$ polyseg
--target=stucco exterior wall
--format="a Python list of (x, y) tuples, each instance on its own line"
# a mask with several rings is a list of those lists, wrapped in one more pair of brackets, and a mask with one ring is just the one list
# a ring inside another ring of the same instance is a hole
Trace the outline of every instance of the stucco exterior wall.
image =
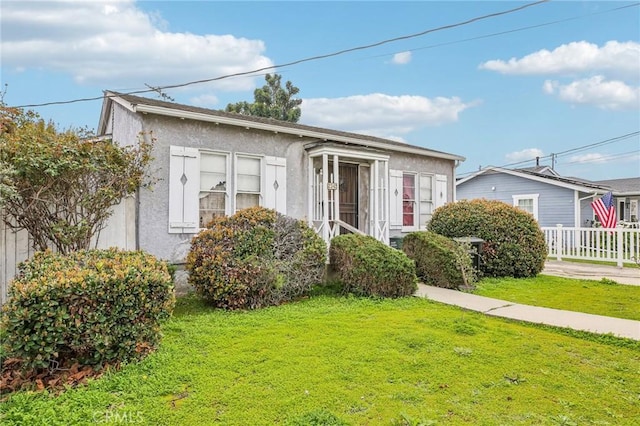
[(304, 218), (306, 214), (306, 158), (302, 140), (292, 136), (263, 131), (247, 131), (238, 127), (153, 115), (143, 115), (142, 128), (143, 132), (152, 132), (156, 141), (153, 154), (155, 159), (152, 169), (156, 182), (152, 190), (142, 190), (140, 194), (139, 215), (139, 243), (141, 248), (161, 258), (176, 262), (184, 261), (186, 244), (194, 234), (168, 234), (169, 190), (168, 177), (171, 145), (222, 151), (232, 154), (239, 153), (285, 157), (287, 161), (287, 214), (297, 218)]
[[(113, 123), (108, 123), (107, 132), (112, 132), (114, 140), (124, 144), (135, 140), (140, 131), (153, 135), (156, 140), (153, 153), (155, 159), (151, 167), (152, 178), (156, 181), (152, 189), (140, 189), (138, 201), (138, 247), (158, 257), (174, 262), (183, 262), (193, 234), (176, 234), (168, 232), (169, 211), (169, 183), (170, 145), (221, 151), (232, 154), (240, 153), (281, 157), (286, 158), (287, 192), (287, 214), (298, 219), (307, 219), (308, 209), (308, 155), (304, 146), (318, 141), (306, 137), (220, 124), (149, 114), (134, 113), (114, 103)], [(454, 161), (388, 151), (390, 158), (389, 169), (447, 175), (447, 202), (453, 201)], [(360, 167), (360, 228), (368, 228), (368, 167)]]

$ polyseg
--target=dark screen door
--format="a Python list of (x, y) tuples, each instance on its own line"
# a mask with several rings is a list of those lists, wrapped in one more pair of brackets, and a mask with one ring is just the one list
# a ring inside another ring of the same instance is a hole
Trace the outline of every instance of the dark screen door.
[(339, 164), (339, 197), (340, 219), (352, 226), (358, 228), (358, 166), (351, 164)]

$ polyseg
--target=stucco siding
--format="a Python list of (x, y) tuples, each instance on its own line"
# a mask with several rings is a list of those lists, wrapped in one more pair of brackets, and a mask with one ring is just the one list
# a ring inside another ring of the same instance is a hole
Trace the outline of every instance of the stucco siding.
[(285, 157), (287, 161), (287, 214), (299, 218), (304, 218), (306, 211), (306, 167), (304, 147), (299, 138), (263, 131), (245, 131), (237, 127), (150, 115), (144, 117), (142, 131), (151, 132), (156, 140), (153, 155), (155, 159), (152, 169), (156, 182), (152, 189), (140, 191), (139, 220), (139, 237), (140, 247), (159, 257), (175, 261), (183, 260), (183, 246), (194, 234), (168, 234), (169, 196), (169, 185), (168, 178), (171, 145), (183, 146), (203, 150), (207, 149), (226, 152), (232, 155), (238, 153)]
[(483, 175), (479, 175), (472, 179), (457, 186), (457, 200), (466, 200), (482, 198), (492, 200), (498, 200), (513, 206), (513, 195), (538, 194), (538, 221), (541, 226), (554, 226), (558, 224), (565, 226), (575, 226), (574, 191), (570, 189), (502, 173), (488, 173)]
[[(141, 130), (147, 135), (152, 134), (155, 140), (151, 170), (152, 177), (155, 182), (151, 189), (140, 189), (138, 211), (138, 247), (161, 258), (176, 262), (183, 261), (193, 234), (168, 233), (169, 211), (169, 182), (170, 146), (179, 146), (204, 150), (213, 150), (233, 154), (251, 154), (286, 158), (287, 194), (287, 214), (298, 219), (307, 219), (308, 209), (308, 154), (304, 147), (319, 141), (310, 138), (256, 129), (248, 130), (243, 127), (162, 116), (153, 114), (140, 114), (134, 113), (114, 103), (113, 121), (108, 122), (108, 131), (112, 131), (113, 139), (125, 144), (135, 139)], [(453, 160), (435, 158), (389, 151), (389, 168), (410, 171), (447, 175), (446, 202), (453, 202), (454, 181), (453, 172), (455, 164)], [(365, 231), (368, 227), (368, 167), (361, 167), (360, 228)]]

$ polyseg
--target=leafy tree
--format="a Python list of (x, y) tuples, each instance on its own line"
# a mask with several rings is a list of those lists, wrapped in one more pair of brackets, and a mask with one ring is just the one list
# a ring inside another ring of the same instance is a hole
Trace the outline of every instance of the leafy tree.
[(146, 169), (151, 160), (152, 138), (140, 134), (138, 144), (122, 147), (109, 139), (91, 138), (87, 129), (71, 128), (60, 132), (52, 122), (45, 122), (36, 112), (7, 107), (0, 102), (0, 207), (3, 211), (2, 220), (14, 230), (26, 229), (30, 235), (35, 249), (44, 250), (52, 244), (62, 254), (89, 248), (92, 237), (104, 227), (111, 213), (111, 207), (119, 203), (123, 197), (136, 191), (140, 186), (147, 185)]
[(266, 74), (265, 79), (267, 83), (261, 88), (257, 88), (254, 92), (254, 103), (249, 103), (245, 101), (227, 105), (226, 111), (247, 115), (271, 118), (295, 123), (299, 121), (301, 114), (301, 110), (299, 106), (303, 100), (294, 98), (299, 92), (299, 88), (294, 86), (290, 81), (287, 81), (284, 89), (281, 84), (281, 76), (277, 74)]

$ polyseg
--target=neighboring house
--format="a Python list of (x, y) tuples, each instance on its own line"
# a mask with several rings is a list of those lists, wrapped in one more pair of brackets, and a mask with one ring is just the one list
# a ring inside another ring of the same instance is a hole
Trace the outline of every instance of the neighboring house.
[(639, 208), (640, 200), (640, 177), (636, 178), (616, 179), (609, 180), (595, 181), (593, 183), (611, 188), (616, 202), (616, 210), (618, 217), (618, 221), (622, 221), (634, 223), (640, 222), (640, 212)]
[(561, 177), (549, 167), (538, 167), (530, 169), (508, 169), (496, 167), (487, 167), (456, 182), (456, 196), (458, 200), (483, 198), (493, 200), (499, 200), (526, 210), (533, 215), (542, 227), (548, 227), (560, 224), (567, 227), (590, 227), (595, 218), (591, 203), (605, 193), (611, 191), (614, 196), (619, 220), (638, 223), (638, 200), (640, 200), (640, 178), (623, 179), (595, 182), (574, 178)]
[(327, 241), (341, 232), (362, 232), (388, 244), (390, 237), (425, 227), (434, 209), (455, 199), (454, 170), (463, 157), (380, 138), (212, 110), (106, 91), (98, 131), (120, 143), (133, 143), (140, 132), (151, 132), (155, 140), (153, 172), (158, 181), (151, 190), (141, 189), (137, 195), (137, 225), (136, 246), (162, 258), (177, 262), (184, 260), (185, 243), (214, 216), (229, 215), (243, 208), (259, 205), (271, 208), (293, 217), (306, 220)]

